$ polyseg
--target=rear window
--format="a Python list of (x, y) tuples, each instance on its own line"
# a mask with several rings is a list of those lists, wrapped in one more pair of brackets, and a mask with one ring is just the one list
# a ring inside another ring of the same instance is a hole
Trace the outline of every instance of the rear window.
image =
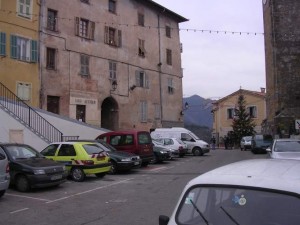
[(101, 152), (105, 150), (103, 149), (97, 144), (84, 144), (83, 147), (85, 150), (89, 155), (94, 154), (100, 153)]
[(125, 134), (123, 135), (112, 135), (110, 139), (110, 144), (114, 146), (120, 146), (129, 145), (133, 145), (134, 143), (134, 136), (131, 134)]
[(139, 133), (138, 136), (138, 143), (141, 144), (151, 144), (152, 142), (152, 140), (149, 134), (147, 133)]

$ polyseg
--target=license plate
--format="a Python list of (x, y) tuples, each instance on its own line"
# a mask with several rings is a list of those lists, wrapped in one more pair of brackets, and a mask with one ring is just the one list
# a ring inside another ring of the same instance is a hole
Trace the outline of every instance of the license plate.
[(139, 162), (134, 162), (134, 165), (139, 165)]
[(148, 152), (150, 150), (148, 149), (144, 149), (145, 152)]
[(55, 180), (62, 179), (62, 175), (61, 174), (59, 175), (55, 175), (51, 176), (51, 180)]

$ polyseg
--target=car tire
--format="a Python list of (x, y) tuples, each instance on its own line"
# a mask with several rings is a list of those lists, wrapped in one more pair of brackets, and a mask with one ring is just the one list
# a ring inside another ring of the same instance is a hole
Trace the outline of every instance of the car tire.
[(147, 167), (149, 164), (149, 162), (142, 162), (142, 167)]
[(28, 178), (24, 175), (19, 175), (16, 177), (15, 184), (17, 190), (22, 192), (26, 192), (30, 190), (30, 184)]
[(153, 160), (151, 160), (151, 163), (154, 164), (158, 163), (159, 161), (157, 156), (154, 156)]
[(80, 168), (78, 167), (74, 167), (73, 169), (72, 167), (71, 174), (70, 173), (72, 180), (74, 180), (76, 182), (81, 182), (85, 179), (85, 175), (84, 171)]
[(112, 161), (111, 164), (111, 168), (109, 172), (109, 174), (111, 174), (112, 175), (117, 173), (117, 166), (116, 162)]
[(96, 177), (101, 178), (102, 178), (107, 174), (105, 173), (97, 173), (96, 175), (95, 173)]
[(1, 190), (3, 191), (0, 191), (0, 198), (5, 194), (5, 190)]
[(197, 147), (193, 149), (193, 155), (196, 156), (202, 156), (203, 154), (202, 150), (200, 149), (202, 148)]

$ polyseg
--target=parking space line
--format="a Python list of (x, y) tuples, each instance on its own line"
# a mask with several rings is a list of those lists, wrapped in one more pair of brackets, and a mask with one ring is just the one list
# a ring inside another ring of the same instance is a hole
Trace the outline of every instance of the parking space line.
[(10, 212), (10, 214), (18, 213), (19, 212), (24, 211), (30, 209), (28, 208), (24, 208), (22, 209)]
[(81, 195), (92, 192), (97, 190), (106, 188), (112, 186), (122, 183), (135, 179), (136, 178), (131, 178), (129, 179), (128, 179), (117, 182), (103, 186), (92, 189), (85, 191), (77, 193), (72, 195), (57, 199), (53, 200), (49, 200), (49, 201), (45, 203), (47, 204), (52, 203), (60, 201), (73, 197)]
[(20, 195), (11, 194), (7, 193), (6, 195), (12, 196), (15, 197), (26, 198), (34, 200), (45, 201), (46, 202), (51, 200), (48, 199), (37, 198), (33, 197)]

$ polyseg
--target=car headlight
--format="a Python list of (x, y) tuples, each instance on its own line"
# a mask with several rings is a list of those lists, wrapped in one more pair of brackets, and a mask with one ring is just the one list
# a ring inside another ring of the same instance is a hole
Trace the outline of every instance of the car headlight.
[(41, 175), (45, 174), (45, 170), (39, 169), (41, 170), (34, 170), (34, 174), (37, 175)]
[(124, 158), (120, 160), (123, 162), (127, 162), (131, 161), (131, 158)]
[(167, 152), (163, 151), (160, 151), (161, 154), (165, 154)]

